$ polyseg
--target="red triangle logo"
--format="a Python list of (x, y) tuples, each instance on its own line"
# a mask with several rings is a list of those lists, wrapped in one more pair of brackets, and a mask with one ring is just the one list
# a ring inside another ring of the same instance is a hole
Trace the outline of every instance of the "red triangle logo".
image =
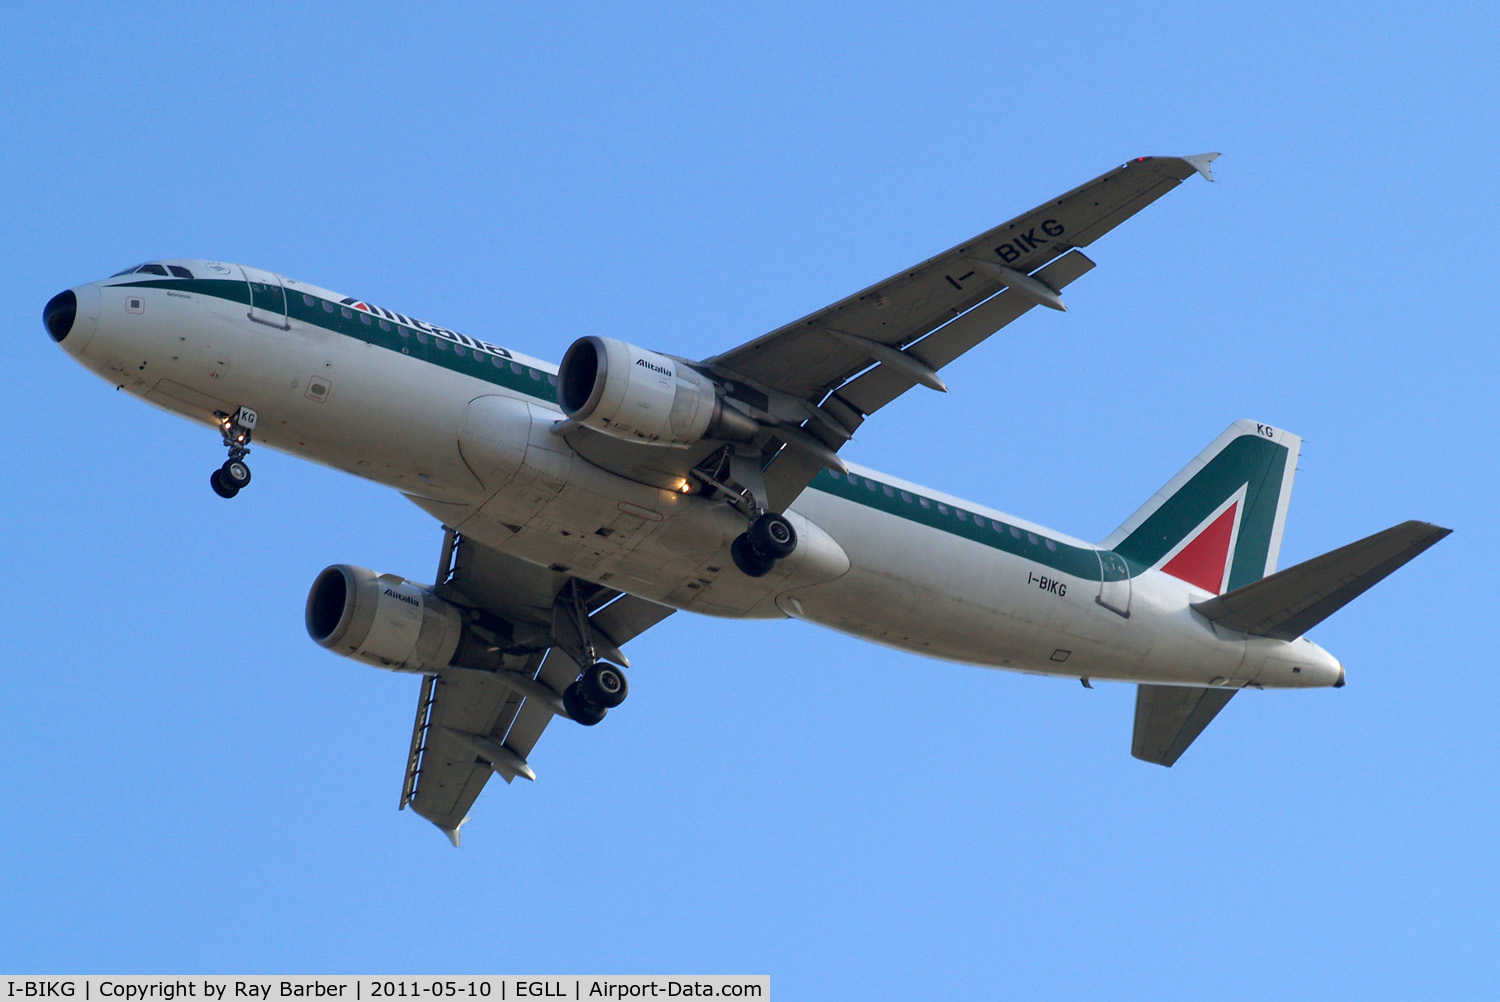
[(1162, 567), (1162, 571), (1214, 594), (1220, 594), (1233, 533), (1238, 502), (1235, 502)]

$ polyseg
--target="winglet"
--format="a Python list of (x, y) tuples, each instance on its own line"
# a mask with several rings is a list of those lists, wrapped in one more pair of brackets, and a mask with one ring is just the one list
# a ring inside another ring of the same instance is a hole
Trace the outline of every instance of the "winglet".
[(457, 824), (450, 828), (439, 826), (441, 831), (447, 836), (454, 848), (460, 848), (460, 828), (470, 819), (467, 816)]
[(1215, 152), (1180, 158), (1191, 166), (1207, 180), (1214, 182), (1210, 167), (1211, 163), (1222, 154)]

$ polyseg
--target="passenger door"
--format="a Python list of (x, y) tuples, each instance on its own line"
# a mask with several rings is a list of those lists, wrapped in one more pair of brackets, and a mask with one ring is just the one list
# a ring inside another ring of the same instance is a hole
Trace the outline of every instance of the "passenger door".
[(241, 266), (249, 289), (250, 298), (249, 319), (283, 330), (288, 330), (286, 294), (278, 275), (257, 269)]

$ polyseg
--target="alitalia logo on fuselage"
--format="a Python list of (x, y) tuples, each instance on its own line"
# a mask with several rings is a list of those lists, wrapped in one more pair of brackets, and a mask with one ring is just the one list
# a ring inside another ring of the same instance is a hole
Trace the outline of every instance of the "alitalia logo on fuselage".
[(451, 330), (410, 318), (404, 315), (348, 297), (339, 301), (341, 305), (383, 318), (448, 341), (466, 346), (472, 350), (484, 351), (508, 359), (514, 357), (505, 349)]

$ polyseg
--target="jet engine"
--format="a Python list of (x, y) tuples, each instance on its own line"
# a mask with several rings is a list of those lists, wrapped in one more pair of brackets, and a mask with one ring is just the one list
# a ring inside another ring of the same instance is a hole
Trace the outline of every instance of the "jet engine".
[(377, 575), (369, 569), (347, 565), (332, 565), (320, 573), (309, 592), (305, 609), (306, 627), (311, 638), (320, 645), (339, 654), (374, 666), (400, 672), (431, 673), (452, 663), (466, 634), (460, 611), (438, 597), (427, 588), (395, 575)]
[(683, 448), (707, 439), (748, 442), (759, 432), (759, 425), (747, 415), (724, 402), (712, 381), (680, 360), (616, 340), (591, 336), (576, 340), (564, 356), (558, 373), (559, 403), (564, 413), (573, 421), (619, 439)]

